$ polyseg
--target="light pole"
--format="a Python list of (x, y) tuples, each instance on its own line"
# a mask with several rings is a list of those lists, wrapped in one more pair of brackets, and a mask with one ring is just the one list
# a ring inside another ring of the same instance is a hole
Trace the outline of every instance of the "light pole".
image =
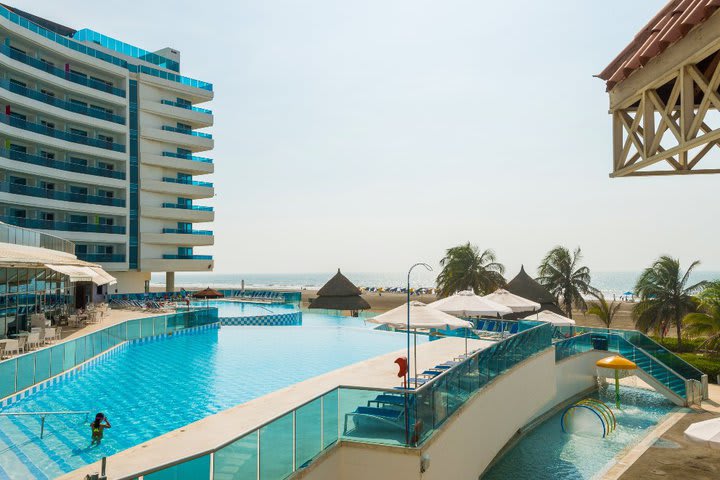
[[(416, 267), (421, 266), (425, 267), (429, 271), (433, 271), (432, 267), (425, 263), (420, 262), (411, 266), (408, 272), (407, 283), (407, 353), (408, 365), (407, 372), (406, 387), (409, 388), (409, 383), (410, 353), (410, 277), (412, 270)], [(417, 375), (415, 371), (415, 384), (417, 387)]]

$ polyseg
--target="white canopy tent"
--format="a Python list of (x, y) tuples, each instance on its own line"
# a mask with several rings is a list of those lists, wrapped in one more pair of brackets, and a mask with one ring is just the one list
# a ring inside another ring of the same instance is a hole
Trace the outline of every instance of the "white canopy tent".
[(109, 284), (107, 285), (117, 283), (116, 279), (99, 267), (84, 266), (78, 265), (66, 265), (46, 264), (45, 266), (50, 269), (68, 276), (71, 282), (92, 282), (99, 286)]
[(463, 317), (476, 316), (489, 316), (493, 317), (506, 315), (512, 313), (512, 309), (506, 306), (488, 299), (478, 296), (471, 290), (458, 292), (451, 296), (438, 300), (427, 305), (428, 307), (436, 309), (449, 314)]
[(711, 448), (720, 449), (720, 417), (691, 424), (684, 432), (685, 437), (695, 442), (702, 443)]
[(543, 311), (529, 315), (523, 319), (530, 320), (537, 320), (547, 322), (552, 324), (556, 326), (573, 326), (577, 323), (575, 321), (567, 317), (560, 315), (548, 310), (543, 310)]
[[(410, 311), (409, 320), (409, 328), (414, 331), (414, 338), (415, 342), (413, 356), (414, 356), (415, 376), (417, 380), (417, 356), (416, 335), (418, 329), (428, 330), (431, 329), (449, 329), (453, 330), (461, 328), (471, 329), (473, 325), (471, 322), (457, 318), (418, 301), (411, 301), (409, 304)], [(399, 329), (408, 329), (408, 303), (404, 304), (375, 317), (369, 318), (367, 321), (371, 323), (387, 325)], [(465, 342), (465, 348), (467, 353), (467, 336)]]
[(502, 289), (498, 289), (492, 293), (484, 296), (483, 298), (503, 305), (510, 308), (514, 312), (523, 312), (536, 311), (540, 309), (541, 305), (538, 303), (513, 294), (506, 290)]

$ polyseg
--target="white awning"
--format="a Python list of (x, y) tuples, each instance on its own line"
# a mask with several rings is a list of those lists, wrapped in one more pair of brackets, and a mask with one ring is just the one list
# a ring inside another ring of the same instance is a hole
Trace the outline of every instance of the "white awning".
[(72, 265), (64, 265), (46, 264), (45, 266), (50, 269), (68, 276), (71, 282), (91, 282), (97, 285), (102, 285), (116, 283), (115, 278), (111, 276), (100, 267), (92, 267)]

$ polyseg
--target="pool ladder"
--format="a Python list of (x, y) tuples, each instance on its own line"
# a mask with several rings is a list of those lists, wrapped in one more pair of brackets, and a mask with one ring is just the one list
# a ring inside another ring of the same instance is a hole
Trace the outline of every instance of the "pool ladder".
[(46, 416), (51, 415), (85, 415), (85, 420), (87, 420), (87, 417), (90, 413), (90, 411), (52, 411), (48, 412), (16, 412), (0, 413), (0, 416), (41, 416), (41, 427), (40, 438), (42, 439), (44, 435), (44, 430), (45, 420)]

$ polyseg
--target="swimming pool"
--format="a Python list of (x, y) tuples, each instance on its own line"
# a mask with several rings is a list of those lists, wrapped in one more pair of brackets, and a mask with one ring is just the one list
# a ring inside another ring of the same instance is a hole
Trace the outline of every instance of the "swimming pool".
[(405, 336), (398, 333), (375, 331), (361, 319), (335, 316), (322, 313), (305, 313), (302, 327), (224, 327), (147, 343), (137, 343), (97, 364), (82, 371), (72, 379), (31, 395), (7, 408), (4, 412), (79, 410), (102, 411), (107, 415), (112, 425), (100, 447), (89, 448), (89, 426), (84, 417), (47, 417), (44, 438), (39, 439), (40, 419), (35, 417), (0, 417), (0, 478), (52, 478), (128, 448), (210, 415), (292, 384), (362, 360), (405, 347)]
[[(673, 409), (674, 405), (663, 396), (655, 392), (637, 388), (621, 387), (621, 409), (612, 408), (617, 420), (617, 429), (604, 439), (600, 434), (593, 436), (563, 433), (560, 424), (562, 411), (548, 419), (521, 439), (518, 444), (505, 454), (487, 473), (482, 476), (482, 480), (528, 479), (539, 480), (585, 480), (597, 478), (613, 464), (616, 456), (624, 449), (639, 442), (661, 419)], [(604, 393), (594, 396), (611, 405), (613, 401), (610, 394)]]
[(297, 305), (289, 304), (269, 304), (245, 302), (216, 300), (218, 301), (203, 301), (193, 302), (194, 306), (202, 307), (206, 306), (218, 308), (218, 317), (241, 317), (267, 315), (282, 313), (287, 313), (300, 310)]

